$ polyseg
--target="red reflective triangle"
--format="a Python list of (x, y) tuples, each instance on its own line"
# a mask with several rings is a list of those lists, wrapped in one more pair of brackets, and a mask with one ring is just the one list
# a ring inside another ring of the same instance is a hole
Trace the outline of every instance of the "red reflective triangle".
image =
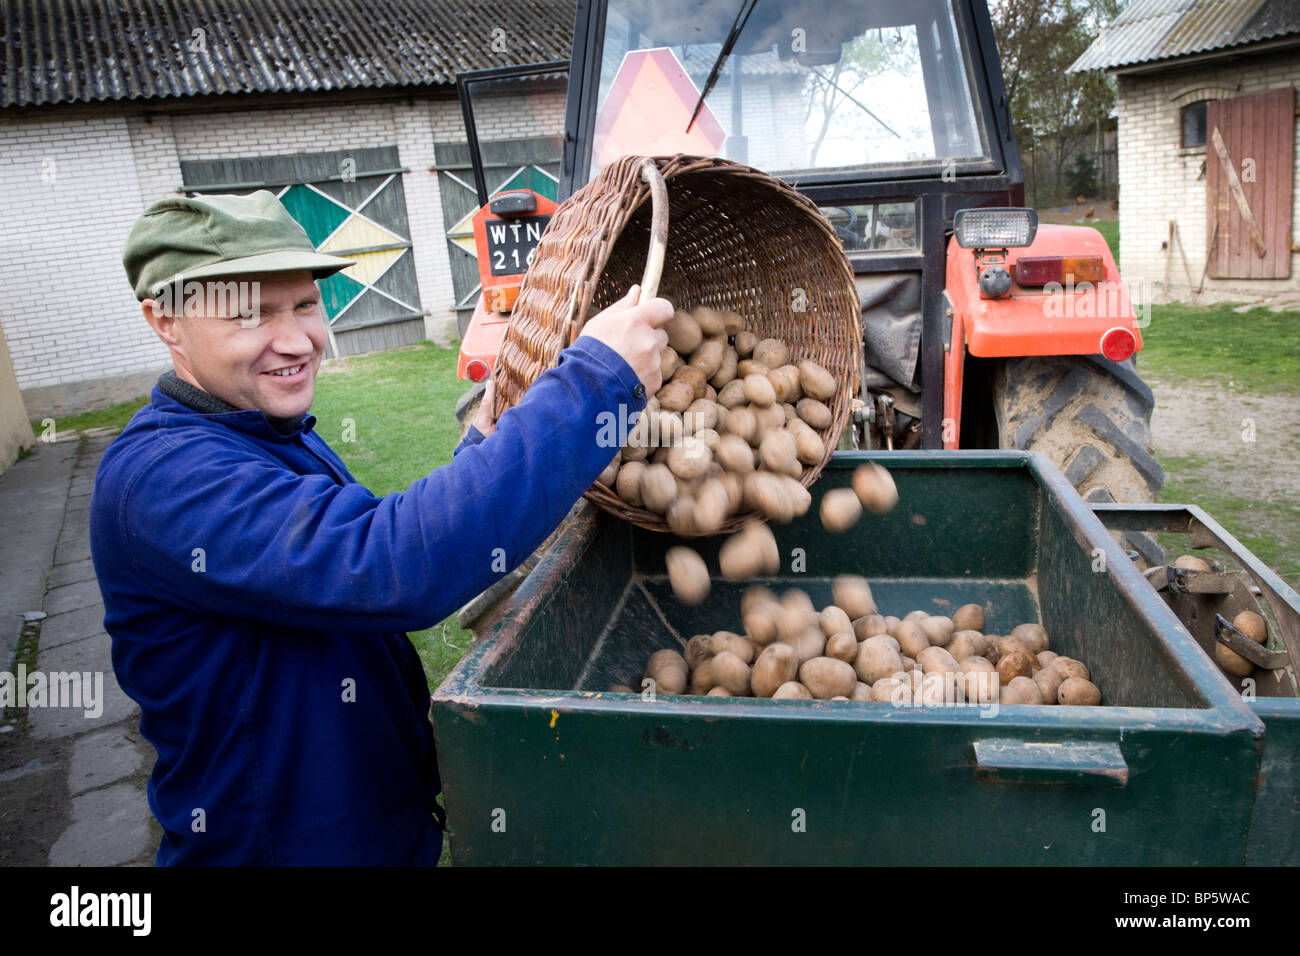
[(627, 52), (596, 120), (593, 141), (594, 166), (603, 167), (624, 155), (662, 155), (678, 153), (708, 156), (717, 155), (727, 135), (706, 102), (688, 133), (686, 129), (700, 92), (673, 51), (667, 47)]

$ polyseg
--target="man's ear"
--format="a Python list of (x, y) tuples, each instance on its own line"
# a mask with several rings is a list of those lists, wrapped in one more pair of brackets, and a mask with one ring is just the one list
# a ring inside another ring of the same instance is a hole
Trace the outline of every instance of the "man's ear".
[(181, 345), (177, 325), (177, 317), (166, 310), (162, 309), (154, 299), (148, 298), (141, 302), (143, 316), (163, 343), (173, 349), (179, 349)]

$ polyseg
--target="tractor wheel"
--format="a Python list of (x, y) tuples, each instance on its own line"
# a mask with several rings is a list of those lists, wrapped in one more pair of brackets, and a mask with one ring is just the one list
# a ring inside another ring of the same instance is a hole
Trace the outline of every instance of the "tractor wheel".
[[(999, 447), (1044, 452), (1058, 465), (1087, 502), (1151, 503), (1164, 482), (1164, 471), (1150, 451), (1150, 420), (1155, 401), (1150, 389), (1138, 375), (1132, 359), (1120, 364), (1078, 356), (1007, 358), (994, 370), (993, 397)], [(1163, 551), (1149, 534), (1129, 533), (1122, 540), (1149, 566), (1163, 563)]]

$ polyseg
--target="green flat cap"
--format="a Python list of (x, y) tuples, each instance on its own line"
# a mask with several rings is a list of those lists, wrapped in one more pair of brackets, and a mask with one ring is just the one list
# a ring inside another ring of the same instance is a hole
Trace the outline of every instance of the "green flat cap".
[(141, 301), (158, 295), (163, 288), (178, 281), (251, 273), (309, 270), (317, 280), (352, 265), (355, 261), (318, 253), (304, 230), (270, 191), (261, 190), (247, 195), (214, 195), (168, 198), (155, 203), (134, 223), (123, 252), (123, 265), (136, 296)]

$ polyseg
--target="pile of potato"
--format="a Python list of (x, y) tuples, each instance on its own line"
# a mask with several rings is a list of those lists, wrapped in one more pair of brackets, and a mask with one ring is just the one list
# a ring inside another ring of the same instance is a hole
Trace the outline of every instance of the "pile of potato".
[(673, 532), (683, 536), (715, 533), (732, 514), (753, 511), (785, 523), (806, 512), (812, 498), (801, 482), (805, 469), (821, 463), (827, 449), (821, 434), (833, 424), (829, 403), (838, 387), (831, 373), (812, 360), (793, 361), (788, 345), (775, 338), (760, 339), (739, 313), (698, 306), (692, 311), (679, 310), (665, 327), (670, 342), (660, 355), (664, 384), (649, 401), (624, 446), (597, 480), (628, 504), (663, 516)]
[[(671, 648), (653, 653), (643, 675), (653, 682), (655, 693), (936, 704), (953, 701), (966, 703), (1100, 705), (1101, 693), (1083, 662), (1051, 652), (1046, 631), (1039, 623), (1023, 623), (1004, 636), (983, 634), (984, 614), (980, 604), (963, 605), (952, 616), (932, 615), (918, 609), (901, 618), (880, 615), (867, 580), (846, 574), (833, 580), (832, 603), (818, 612), (806, 592), (793, 588), (778, 596), (761, 584), (748, 588), (741, 600), (743, 634), (727, 631), (696, 635), (687, 642), (684, 655)], [(612, 692), (636, 693), (629, 685), (614, 685)]]
[[(1252, 676), (1256, 668), (1253, 663), (1230, 648), (1216, 640), (1214, 644), (1214, 660), (1223, 672), (1231, 677), (1242, 678)], [(1264, 645), (1267, 640), (1267, 624), (1264, 618), (1254, 611), (1243, 610), (1232, 619), (1232, 625), (1258, 644)], [(1182, 555), (1172, 563), (1174, 567), (1195, 571), (1215, 571), (1214, 567), (1205, 559), (1195, 555)]]

